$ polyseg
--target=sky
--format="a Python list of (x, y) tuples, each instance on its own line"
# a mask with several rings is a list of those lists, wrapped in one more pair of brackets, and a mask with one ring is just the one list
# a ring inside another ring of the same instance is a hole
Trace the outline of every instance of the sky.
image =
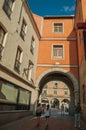
[(62, 15), (60, 16), (69, 15), (74, 15), (75, 11), (75, 0), (27, 0), (30, 8), (32, 12), (33, 13), (34, 13), (40, 16), (55, 16)]

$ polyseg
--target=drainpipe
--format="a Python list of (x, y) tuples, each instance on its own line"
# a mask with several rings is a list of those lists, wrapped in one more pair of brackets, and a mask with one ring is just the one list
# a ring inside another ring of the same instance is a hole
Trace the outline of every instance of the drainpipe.
[[(77, 57), (78, 67), (78, 79), (79, 91), (78, 89), (79, 97), (78, 102), (80, 102), (80, 77), (79, 64), (79, 58), (78, 45), (78, 41), (76, 39), (77, 44), (76, 42), (77, 53)], [(77, 35), (77, 34), (76, 33), (76, 35)], [(78, 39), (78, 36), (77, 37)]]

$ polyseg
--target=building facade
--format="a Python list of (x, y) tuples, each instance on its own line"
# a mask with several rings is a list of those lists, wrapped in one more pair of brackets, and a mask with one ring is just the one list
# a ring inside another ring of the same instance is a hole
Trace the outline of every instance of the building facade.
[[(78, 74), (78, 62), (77, 51), (76, 32), (74, 26), (74, 21), (75, 17), (73, 16), (58, 16), (56, 17), (52, 16), (48, 17), (48, 16), (41, 19), (40, 26), (41, 38), (39, 42), (38, 60), (36, 78), (36, 86), (38, 86), (39, 92), (39, 97), (41, 93), (44, 85), (48, 82), (54, 80), (58, 80), (64, 82), (68, 87), (70, 91), (70, 114), (73, 114), (74, 112), (74, 106), (79, 100), (79, 87), (78, 83), (79, 79)], [(35, 15), (36, 18), (35, 19), (38, 24), (40, 20), (40, 18), (39, 17)]]
[[(8, 114), (9, 114), (9, 118), (8, 121), (13, 120), (13, 118), (21, 117), (22, 116), (27, 115), (28, 112), (33, 111), (34, 105), (35, 104), (38, 93), (35, 86), (35, 77), (37, 60), (38, 48), (39, 41), (40, 35), (37, 27), (34, 20), (31, 12), (27, 3), (27, 1), (15, 0), (6, 1), (2, 0), (1, 2), (0, 0), (0, 111), (1, 115), (2, 115), (2, 111), (6, 113), (4, 114), (3, 112), (3, 119), (5, 120), (2, 120), (2, 116), (1, 116), (0, 123), (4, 123), (7, 116), (8, 118)], [(8, 113), (9, 110), (12, 113)]]
[(86, 12), (85, 14), (86, 10), (86, 1), (84, 0), (77, 0), (76, 3), (76, 8), (75, 21), (75, 25), (77, 36), (77, 42), (78, 54), (78, 58), (79, 72), (79, 76), (80, 82), (79, 80), (80, 84), (80, 99), (82, 110), (82, 116), (86, 122)]
[(65, 83), (64, 85), (64, 82), (58, 81), (51, 81), (46, 84), (45, 85), (40, 96), (40, 100), (41, 104), (48, 104), (53, 108), (61, 109), (62, 104), (63, 104), (65, 108), (69, 108), (70, 96), (70, 92), (68, 87)]
[[(85, 0), (76, 0), (76, 16), (50, 16), (42, 17), (32, 13), (26, 0), (12, 0), (8, 1), (2, 0), (0, 3), (0, 115), (1, 113), (0, 123), (2, 124), (8, 121), (10, 121), (26, 115), (35, 108), (35, 105), (43, 91), (45, 85), (49, 83), (54, 81), (58, 81), (66, 84), (68, 90), (70, 95), (69, 100), (70, 114), (73, 115), (74, 113), (74, 106), (77, 102), (81, 101), (82, 111), (83, 118), (86, 119), (86, 74), (86, 31), (85, 33), (86, 25), (86, 13)], [(50, 84), (48, 89), (50, 91)], [(9, 115), (9, 119), (7, 120), (8, 115)], [(1, 119), (3, 115), (3, 120)], [(16, 117), (16, 113), (18, 113)], [(56, 90), (55, 93), (56, 95)]]

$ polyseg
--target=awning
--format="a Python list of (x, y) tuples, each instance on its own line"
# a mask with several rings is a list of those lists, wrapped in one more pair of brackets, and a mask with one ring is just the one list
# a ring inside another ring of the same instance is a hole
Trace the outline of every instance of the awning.
[(82, 22), (83, 23), (77, 23), (78, 30), (79, 29), (86, 29), (86, 23)]

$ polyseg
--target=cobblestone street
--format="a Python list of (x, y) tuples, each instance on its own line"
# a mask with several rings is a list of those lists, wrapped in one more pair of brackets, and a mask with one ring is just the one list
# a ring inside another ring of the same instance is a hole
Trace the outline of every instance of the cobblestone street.
[[(11, 123), (3, 126), (4, 127), (0, 127), (0, 130), (45, 130), (45, 125), (46, 127), (45, 123), (46, 121), (44, 117), (41, 118), (41, 122), (39, 127), (36, 126), (37, 121), (36, 123), (36, 117), (31, 118), (31, 119), (28, 117), (27, 117), (22, 119)], [(74, 128), (74, 119), (71, 117), (51, 117), (49, 121), (49, 125), (48, 129), (51, 130), (86, 130), (86, 127), (84, 123), (82, 121), (81, 124), (81, 128)]]

